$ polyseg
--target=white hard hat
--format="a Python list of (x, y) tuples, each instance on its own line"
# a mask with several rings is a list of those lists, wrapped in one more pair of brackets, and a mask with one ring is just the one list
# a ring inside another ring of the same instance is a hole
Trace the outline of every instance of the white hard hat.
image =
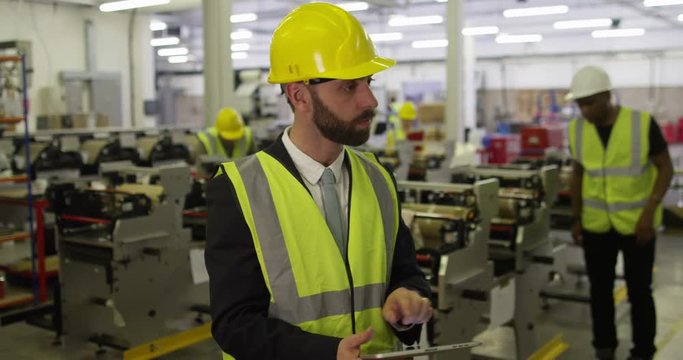
[(602, 68), (595, 66), (587, 66), (580, 69), (573, 77), (571, 84), (570, 92), (565, 96), (565, 100), (574, 100), (586, 97), (606, 91), (612, 90), (611, 82), (608, 74)]

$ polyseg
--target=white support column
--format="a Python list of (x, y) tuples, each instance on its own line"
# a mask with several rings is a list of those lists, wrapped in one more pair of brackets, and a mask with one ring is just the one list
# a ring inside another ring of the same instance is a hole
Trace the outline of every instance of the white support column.
[(219, 109), (234, 103), (234, 80), (231, 53), (231, 28), (230, 18), (232, 11), (232, 0), (203, 0), (204, 40), (204, 108), (205, 123), (211, 126)]
[(131, 85), (134, 90), (133, 116), (132, 123), (132, 127), (153, 127), (157, 125), (154, 116), (146, 116), (144, 113), (144, 101), (155, 99), (156, 97), (154, 70), (154, 60), (155, 62), (154, 50), (150, 45), (150, 41), (152, 37), (152, 33), (149, 28), (151, 17), (147, 15), (136, 14), (133, 42), (133, 60), (134, 64), (133, 69), (133, 75), (134, 83)]
[(476, 127), (476, 120), (477, 114), (476, 110), (477, 88), (475, 72), (475, 64), (476, 60), (474, 52), (474, 40), (472, 36), (463, 36), (462, 38), (464, 42), (464, 52), (462, 57), (464, 66), (463, 67), (463, 100), (464, 106), (462, 128), (467, 127), (473, 129)]
[(464, 46), (461, 32), (464, 21), (464, 11), (462, 1), (448, 1), (447, 6), (446, 24), (447, 36), (449, 43), (447, 50), (446, 61), (447, 76), (446, 91), (446, 108), (445, 121), (446, 139), (451, 140), (462, 140), (463, 136), (462, 132), (463, 122), (463, 87), (465, 82), (463, 75), (464, 71), (463, 56)]

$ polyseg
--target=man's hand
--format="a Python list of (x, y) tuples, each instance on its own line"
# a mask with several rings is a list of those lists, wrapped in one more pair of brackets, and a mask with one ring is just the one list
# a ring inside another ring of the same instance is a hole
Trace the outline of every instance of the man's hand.
[(581, 222), (582, 221), (578, 220), (572, 223), (571, 228), (571, 235), (575, 244), (582, 247), (583, 243), (582, 228)]
[(648, 244), (655, 236), (655, 232), (653, 222), (654, 213), (646, 209), (642, 212), (638, 221), (635, 228), (636, 244), (642, 246)]
[(383, 316), (386, 321), (396, 327), (405, 326), (411, 326), (415, 324), (422, 324), (426, 322), (431, 318), (433, 310), (430, 299), (423, 297), (416, 292), (405, 288), (398, 288), (389, 295), (383, 307)]
[(369, 341), (373, 336), (373, 332), (372, 328), (368, 328), (368, 329), (361, 333), (351, 335), (341, 340), (338, 346), (337, 356), (337, 360), (357, 360), (360, 355), (360, 349), (361, 345)]

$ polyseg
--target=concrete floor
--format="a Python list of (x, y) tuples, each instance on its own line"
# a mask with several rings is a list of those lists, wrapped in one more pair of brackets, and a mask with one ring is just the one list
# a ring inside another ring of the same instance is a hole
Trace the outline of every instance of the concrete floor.
[[(683, 358), (683, 308), (680, 304), (683, 295), (683, 232), (660, 234), (658, 239), (654, 289), (657, 306), (658, 326), (657, 345), (659, 349), (656, 360), (673, 360)], [(52, 345), (55, 336), (50, 332), (24, 323), (19, 323), (0, 328), (0, 358), (17, 360), (32, 359), (72, 359), (76, 360), (97, 359), (121, 359), (122, 353), (111, 350), (103, 354), (95, 355), (95, 346), (69, 351), (62, 347)], [(581, 360), (592, 358), (589, 307), (585, 304), (551, 301), (549, 308), (541, 313), (537, 323), (537, 341), (539, 346), (556, 334), (562, 334), (569, 347), (558, 359)], [(206, 341), (193, 347), (167, 355), (162, 359), (220, 359), (219, 348), (211, 341)], [(617, 352), (619, 359), (626, 359), (630, 346), (630, 323), (628, 302), (624, 301), (617, 307), (617, 318), (620, 345)], [(494, 334), (490, 344), (485, 345), (498, 347), (501, 354), (498, 358), (514, 359), (514, 344), (511, 332), (506, 329), (502, 329)]]
[[(683, 307), (679, 304), (683, 299), (683, 239), (683, 232), (676, 232), (670, 231), (658, 236), (654, 284), (653, 285), (657, 311), (657, 329), (656, 345), (659, 350), (655, 359), (660, 360), (673, 360), (683, 358)], [(592, 337), (590, 329), (590, 310), (588, 304), (583, 304), (564, 302), (552, 302), (550, 308), (542, 313), (538, 320), (539, 334), (551, 335), (561, 333), (570, 346), (559, 358), (568, 360), (581, 359), (592, 359), (593, 350), (590, 344)], [(617, 350), (617, 359), (627, 359), (631, 345), (630, 310), (627, 298), (616, 307), (618, 339), (620, 344)]]

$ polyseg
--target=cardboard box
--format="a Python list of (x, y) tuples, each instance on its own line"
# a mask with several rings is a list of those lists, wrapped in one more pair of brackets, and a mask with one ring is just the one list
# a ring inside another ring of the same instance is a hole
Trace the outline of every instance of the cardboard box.
[(445, 118), (445, 103), (424, 103), (419, 105), (417, 117), (421, 123), (443, 123)]
[(36, 130), (48, 130), (63, 129), (63, 120), (61, 115), (39, 115), (36, 120)]
[(63, 128), (83, 129), (88, 128), (103, 127), (107, 127), (109, 124), (109, 120), (106, 114), (96, 113), (79, 113), (77, 114), (72, 114), (65, 116), (63, 124)]

